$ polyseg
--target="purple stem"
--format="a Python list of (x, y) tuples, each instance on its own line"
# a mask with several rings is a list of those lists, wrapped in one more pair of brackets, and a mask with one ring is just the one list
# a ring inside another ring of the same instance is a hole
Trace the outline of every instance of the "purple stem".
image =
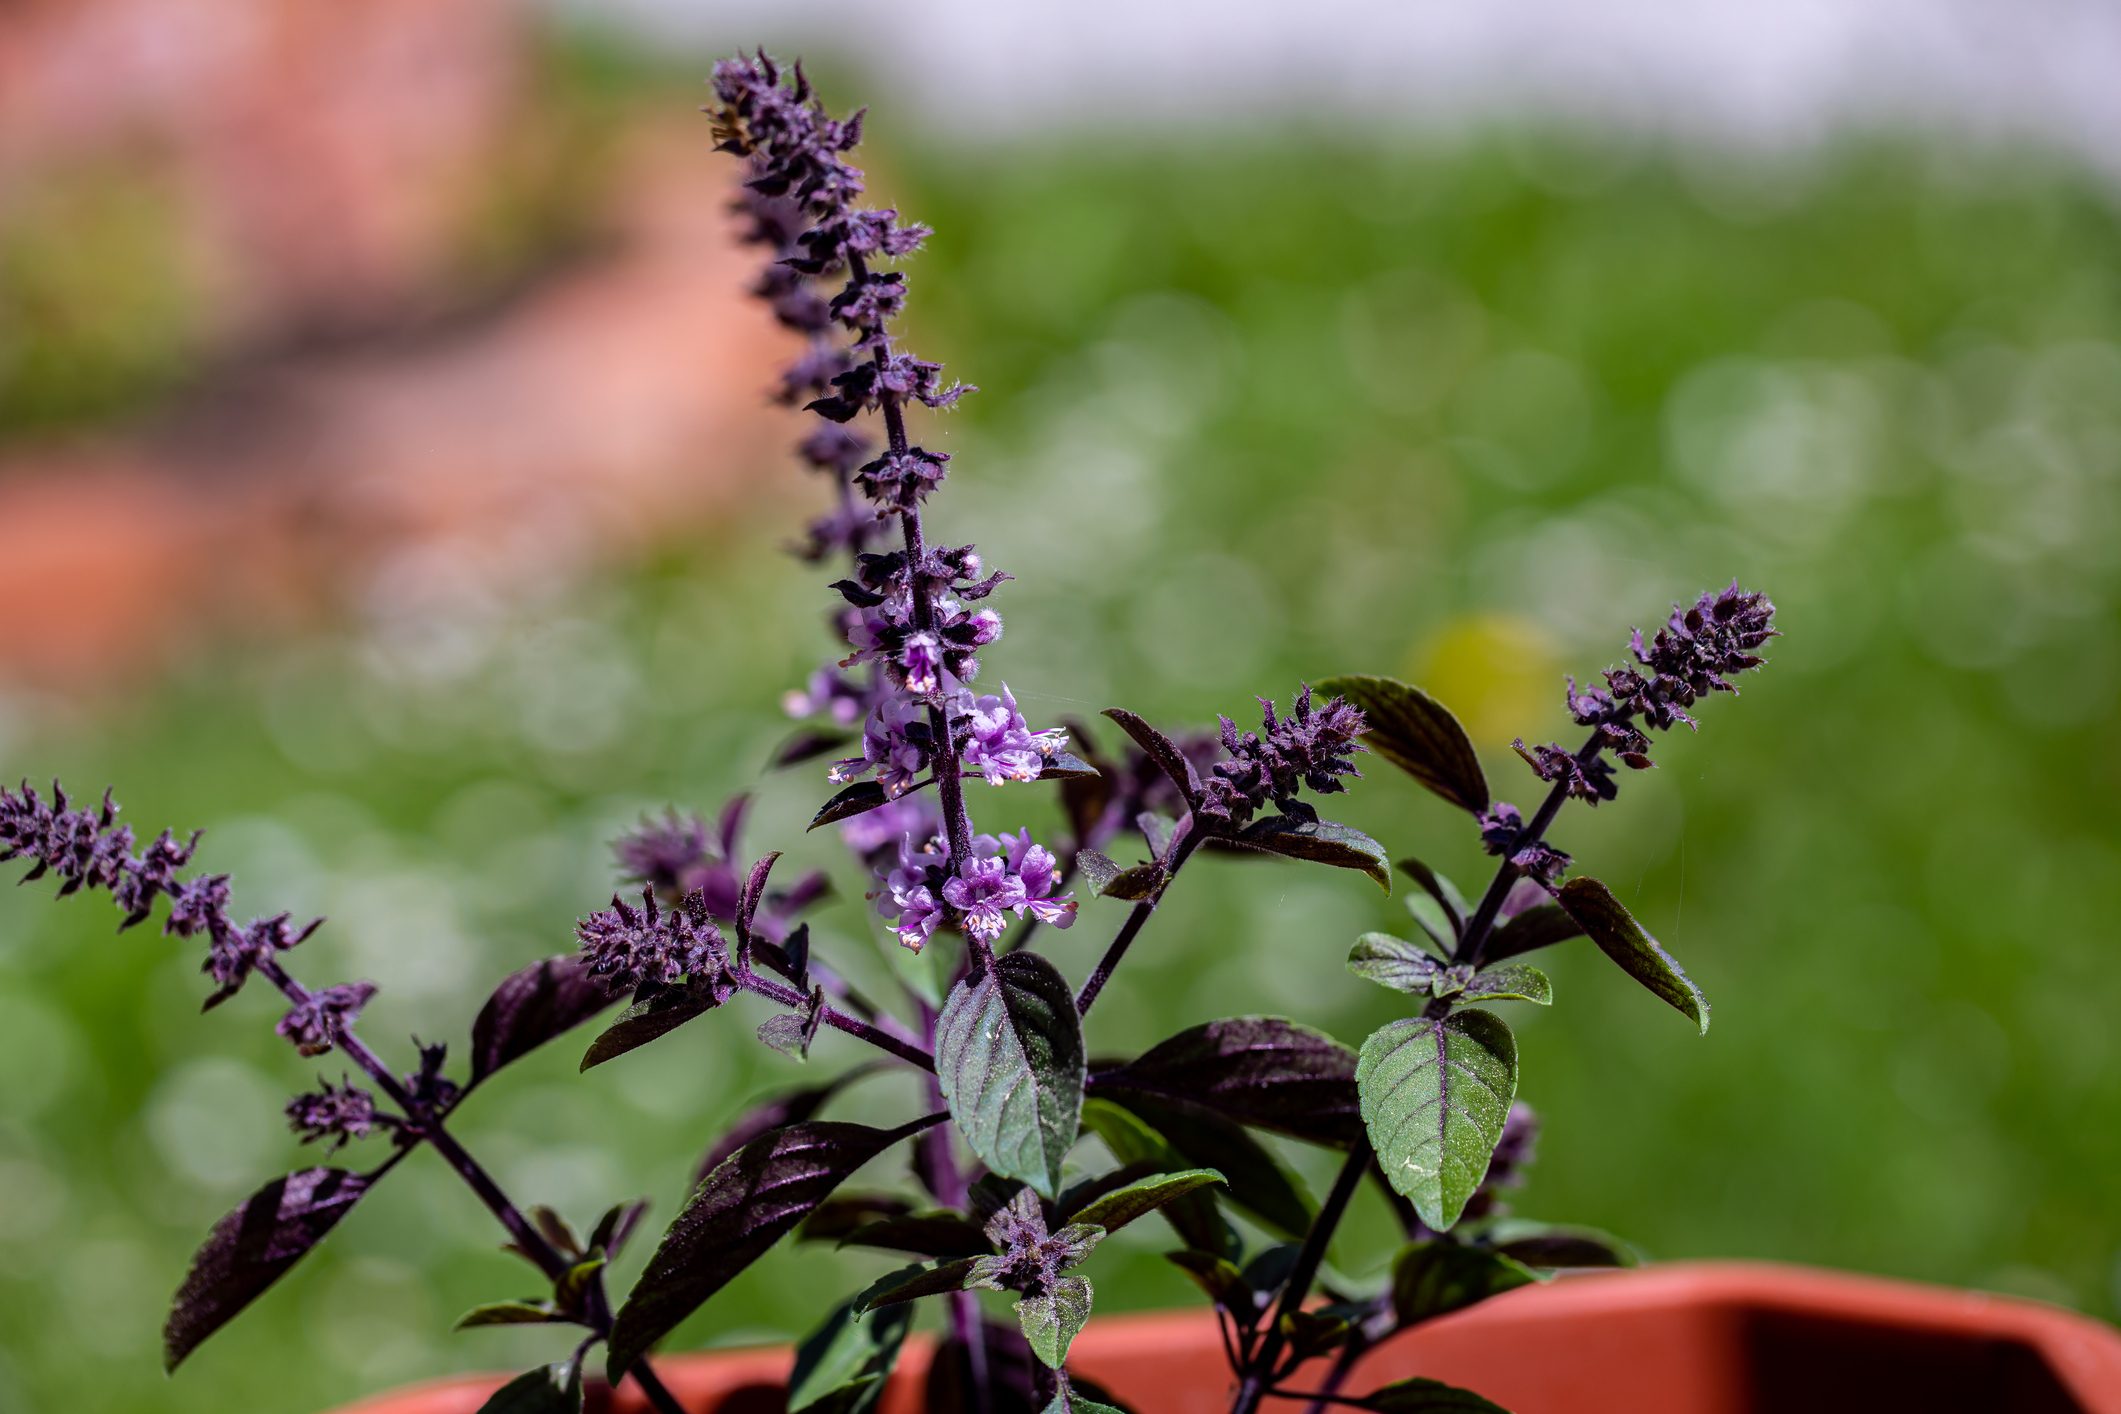
[[(1556, 782), (1502, 860), (1492, 880), (1464, 929), (1454, 953), (1454, 961), (1477, 965), (1502, 905), (1520, 874), (1512, 860), (1516, 852), (1542, 841), (1567, 798), (1566, 783)], [(1587, 765), (1599, 755), (1598, 737), (1595, 732), (1576, 757)]]
[[(934, 1058), (922, 1047), (886, 1029), (842, 1012), (828, 1004), (821, 1008), (820, 1018), (823, 1023), (856, 1038), (926, 1071), (934, 1072)], [(809, 997), (793, 987), (745, 968), (731, 970), (731, 976), (741, 987), (792, 1009), (809, 1006)]]
[(1285, 1344), (1280, 1329), (1285, 1318), (1300, 1309), (1324, 1259), (1327, 1246), (1374, 1155), (1366, 1137), (1353, 1146), (1303, 1244), (1268, 1325), (1266, 1335), (1248, 1363), (1230, 1414), (1253, 1414), (1277, 1375), (1275, 1368)]
[(1133, 908), (1077, 996), (1078, 1014), (1086, 1014), (1105, 987), (1115, 971), (1179, 870), (1202, 841), (1203, 836), (1195, 832), (1193, 815), (1189, 812), (1176, 825), (1162, 860), (1166, 873), (1164, 885), (1154, 897), (1140, 901)]
[[(441, 1118), (407, 1090), (392, 1070), (348, 1027), (341, 1027), (333, 1038), (338, 1046), (404, 1113), (411, 1129), (440, 1155), (498, 1219), (519, 1247), (549, 1278), (556, 1281), (570, 1271), (571, 1264), (524, 1215), (492, 1177), (445, 1127)], [(627, 1370), (650, 1403), (663, 1414), (686, 1414), (644, 1358)], [(259, 958), (255, 968), (297, 1007), (309, 1001), (311, 994), (271, 956)], [(596, 1335), (608, 1338), (612, 1322), (600, 1272), (594, 1279), (588, 1312)]]

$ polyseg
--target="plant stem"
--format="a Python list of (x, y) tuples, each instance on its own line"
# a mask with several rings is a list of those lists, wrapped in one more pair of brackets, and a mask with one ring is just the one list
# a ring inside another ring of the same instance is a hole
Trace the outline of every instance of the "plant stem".
[[(820, 1017), (822, 1023), (865, 1042), (921, 1069), (933, 1072), (934, 1059), (925, 1049), (885, 1028), (865, 1021), (828, 1005), (821, 1006)], [(790, 1008), (801, 1008), (809, 1005), (809, 997), (791, 986), (746, 968), (732, 970), (730, 976), (743, 988)]]
[(1280, 1330), (1283, 1320), (1301, 1308), (1325, 1256), (1327, 1247), (1374, 1155), (1366, 1136), (1353, 1146), (1304, 1241), (1272, 1314), (1264, 1339), (1248, 1361), (1230, 1414), (1253, 1414), (1277, 1376), (1276, 1368), (1285, 1344)]
[[(989, 1364), (986, 1333), (976, 1294), (969, 1290), (952, 1293), (946, 1305), (953, 1335), (965, 1347), (973, 1414), (988, 1414)], [(935, 1198), (946, 1207), (961, 1210), (968, 1206), (969, 1186), (963, 1170), (959, 1165), (946, 1128), (920, 1141), (927, 1144)], [(931, 1105), (947, 1109), (938, 1083), (932, 1075), (927, 1079)]]
[[(554, 1282), (566, 1275), (572, 1264), (543, 1235), (443, 1123), (443, 1119), (409, 1092), (388, 1065), (349, 1028), (342, 1028), (334, 1038), (337, 1045), (402, 1110), (413, 1133), (440, 1155), (501, 1223), (520, 1250)], [(635, 1380), (652, 1406), (663, 1414), (686, 1414), (682, 1407), (655, 1375), (646, 1358), (632, 1364), (626, 1373)], [(257, 970), (296, 1006), (307, 1002), (312, 994), (269, 955), (256, 962)], [(593, 1281), (588, 1310), (595, 1336), (608, 1338), (612, 1322), (600, 1272)]]
[(1177, 823), (1167, 845), (1163, 862), (1166, 874), (1163, 886), (1154, 897), (1136, 903), (1077, 996), (1078, 1014), (1086, 1014), (1103, 990), (1179, 870), (1204, 838), (1193, 829), (1194, 819), (1190, 812)]
[[(1567, 798), (1566, 784), (1558, 782), (1552, 786), (1536, 812), (1512, 844), (1510, 853), (1501, 860), (1495, 875), (1461, 934), (1453, 961), (1477, 965), (1502, 905), (1520, 874), (1511, 859), (1517, 851), (1542, 841)], [(1587, 764), (1599, 756), (1598, 737), (1595, 733), (1577, 753), (1577, 758)]]

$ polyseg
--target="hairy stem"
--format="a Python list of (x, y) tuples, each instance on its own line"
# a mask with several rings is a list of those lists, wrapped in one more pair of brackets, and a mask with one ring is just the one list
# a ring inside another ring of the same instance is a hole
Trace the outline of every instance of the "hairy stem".
[[(1511, 859), (1517, 851), (1542, 841), (1567, 798), (1566, 784), (1558, 781), (1550, 789), (1545, 799), (1500, 862), (1495, 875), (1461, 934), (1453, 961), (1477, 965), (1502, 905), (1520, 874)], [(1595, 733), (1577, 753), (1578, 759), (1588, 764), (1599, 756), (1598, 737)]]
[[(552, 1245), (429, 1107), (416, 1098), (382, 1059), (347, 1026), (334, 1037), (338, 1048), (402, 1109), (411, 1130), (441, 1156), (505, 1228), (518, 1248), (554, 1282), (567, 1274), (572, 1263)], [(644, 1358), (631, 1365), (627, 1372), (659, 1414), (686, 1414)], [(256, 969), (296, 1006), (309, 1000), (311, 993), (270, 956), (259, 959)], [(608, 1338), (612, 1321), (601, 1273), (593, 1279), (587, 1310), (595, 1336)]]
[(1163, 886), (1154, 897), (1136, 903), (1077, 996), (1078, 1014), (1086, 1014), (1103, 990), (1180, 869), (1202, 841), (1202, 836), (1194, 830), (1194, 817), (1189, 813), (1177, 823), (1161, 861), (1166, 875)]
[[(934, 1070), (934, 1058), (918, 1044), (879, 1024), (873, 1024), (826, 1004), (820, 1010), (821, 1023), (865, 1042), (930, 1073)], [(796, 988), (747, 968), (731, 970), (731, 977), (741, 987), (791, 1009), (806, 1007), (810, 998)]]
[(1248, 1361), (1230, 1414), (1253, 1414), (1277, 1377), (1276, 1367), (1286, 1346), (1280, 1330), (1283, 1320), (1301, 1308), (1323, 1262), (1329, 1243), (1374, 1155), (1366, 1137), (1353, 1146), (1304, 1241), (1271, 1316), (1265, 1336)]

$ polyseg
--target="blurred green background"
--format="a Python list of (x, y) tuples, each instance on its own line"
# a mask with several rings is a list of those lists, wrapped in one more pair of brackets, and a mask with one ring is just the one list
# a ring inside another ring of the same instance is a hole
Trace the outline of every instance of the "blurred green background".
[[(985, 389), (931, 435), (957, 458), (933, 527), (1019, 577), (997, 598), (1010, 632), (986, 660), (1039, 724), (1121, 703), (1175, 727), (1341, 670), (1407, 674), (1461, 709), (1504, 797), (1537, 795), (1506, 744), (1562, 732), (1560, 674), (1595, 672), (1676, 599), (1735, 577), (1775, 597), (1787, 636), (1738, 701), (1719, 697), (1610, 808), (1567, 812), (1557, 836), (1664, 938), (1716, 1003), (1706, 1039), (1580, 945), (1551, 955), (1558, 1005), (1518, 1014), (1525, 1094), (1547, 1121), (1523, 1214), (1603, 1225), (1661, 1257), (1750, 1256), (1883, 1272), (2121, 1312), (2121, 1032), (2121, 852), (2113, 823), (2121, 716), (2121, 220), (2108, 190), (2055, 158), (1881, 136), (1794, 157), (1707, 156), (1537, 125), (1384, 141), (1272, 123), (1156, 143), (1085, 136), (970, 150), (908, 142), (886, 93), (842, 82), (827, 91), (872, 100), (879, 193), (939, 231), (913, 269), (915, 347)], [(832, 841), (800, 830), (828, 789), (815, 772), (761, 773), (785, 726), (776, 702), (823, 654), (821, 577), (781, 555), (795, 503), (783, 494), (669, 535), (653, 555), (535, 599), (368, 613), (303, 637), (235, 637), (153, 683), (16, 717), (0, 744), (8, 774), (116, 785), (136, 827), (208, 826), (207, 866), (236, 873), (239, 907), (332, 917), (297, 961), (310, 980), (377, 979), (366, 1034), (461, 1041), (487, 986), (508, 970), (570, 946), (570, 924), (611, 889), (607, 840), (644, 810), (759, 793), (748, 844), (836, 871), (820, 945), (872, 979), (934, 966), (885, 945)], [(406, 1165), (317, 1254), (167, 1383), (156, 1360), (165, 1301), (205, 1226), (268, 1176), (314, 1160), (282, 1130), (280, 1104), (315, 1077), (270, 1031), (276, 1011), (257, 990), (204, 1019), (193, 952), (142, 931), (115, 938), (103, 901), (50, 905), (37, 885), (0, 901), (0, 1408), (303, 1412), (429, 1374), (557, 1358), (550, 1332), (447, 1332), (464, 1307), (530, 1289), (478, 1205), (429, 1157)], [(646, 1193), (667, 1221), (697, 1154), (748, 1098), (853, 1060), (854, 1044), (827, 1037), (807, 1076), (751, 1039), (760, 1011), (743, 1004), (582, 1078), (579, 1034), (520, 1064), (465, 1109), (458, 1127), (514, 1192), (588, 1221), (610, 1200)], [(1121, 1051), (1230, 1011), (1290, 1012), (1356, 1043), (1396, 1002), (1339, 966), (1355, 933), (1405, 920), (1401, 902), (1335, 870), (1210, 859), (1188, 871), (1094, 1018), (1092, 1050)], [(677, 1345), (787, 1338), (881, 1262), (809, 1249), (777, 1252), (684, 1329)], [(1486, 865), (1464, 820), (1380, 763), (1335, 814), (1477, 886)], [(1102, 1312), (1188, 1300), (1146, 1223), (1092, 1262)], [(1118, 923), (1119, 906), (1095, 901), (1047, 950), (1078, 979)], [(1054, 819), (1052, 801), (1022, 788), (972, 797), (982, 825)], [(598, 58), (560, 91), (681, 99)], [(1382, 1213), (1364, 1207), (1335, 1256), (1350, 1271), (1384, 1260)], [(858, 1091), (842, 1114), (904, 1112), (886, 1089)], [(800, 474), (766, 458), (745, 474), (785, 490)], [(118, 373), (162, 364), (152, 329)], [(701, 126), (697, 180), (724, 178)]]

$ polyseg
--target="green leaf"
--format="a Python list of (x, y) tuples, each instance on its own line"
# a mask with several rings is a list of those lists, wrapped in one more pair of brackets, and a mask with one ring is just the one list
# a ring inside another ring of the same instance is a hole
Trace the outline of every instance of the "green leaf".
[[(1151, 1174), (1171, 1173), (1193, 1168), (1213, 1173), (1211, 1166), (1191, 1164), (1169, 1139), (1133, 1112), (1107, 1100), (1091, 1099), (1084, 1104), (1083, 1125), (1095, 1133), (1123, 1166), (1146, 1165)], [(1162, 1211), (1179, 1237), (1191, 1247), (1220, 1252), (1233, 1251), (1236, 1236), (1218, 1210), (1214, 1196), (1204, 1191), (1175, 1197)], [(1114, 1225), (1095, 1218), (1083, 1218), (1110, 1228)], [(1080, 1214), (1064, 1212), (1064, 1216), (1074, 1217)]]
[(1347, 966), (1350, 972), (1386, 987), (1413, 995), (1428, 996), (1438, 975), (1444, 971), (1444, 966), (1421, 946), (1382, 932), (1361, 934), (1348, 955)]
[(1391, 678), (1349, 674), (1313, 684), (1315, 694), (1345, 697), (1364, 712), (1368, 725), (1362, 740), (1380, 755), (1447, 800), (1476, 815), (1487, 809), (1490, 797), (1480, 762), (1468, 735), (1452, 713), (1420, 689)]
[(1508, 1027), (1492, 1013), (1470, 1009), (1439, 1018), (1423, 1016), (1391, 1023), (1368, 1038), (1361, 1051), (1356, 1076), (1364, 1121), (1388, 1183), (1413, 1203), (1422, 1221), (1437, 1232), (1450, 1229), (1483, 1179), (1502, 1131), (1517, 1084), (1516, 1047)]
[(967, 978), (954, 986), (937, 1021), (935, 1057), (938, 1083), (966, 1144), (997, 1174), (1022, 1180), (1049, 1199), (1060, 1192), (1063, 1163), (1078, 1134), (1087, 1066), (1079, 1020), (1071, 989), (1056, 968), (1039, 954), (1023, 951), (1000, 956), (976, 979)]
[(525, 1300), (488, 1303), (473, 1308), (457, 1321), (453, 1329), (458, 1330), (507, 1325), (561, 1323), (568, 1320), (552, 1302)]
[[(1084, 1121), (1120, 1156), (1122, 1150), (1093, 1117), (1109, 1106), (1138, 1132), (1144, 1126), (1183, 1162), (1158, 1164), (1157, 1168), (1192, 1167), (1213, 1168), (1223, 1173), (1228, 1187), (1224, 1197), (1270, 1229), (1285, 1236), (1301, 1237), (1312, 1224), (1316, 1207), (1288, 1165), (1239, 1124), (1211, 1110), (1179, 1100), (1115, 1091), (1111, 1099), (1086, 1101)], [(1220, 1252), (1234, 1237), (1218, 1217), (1213, 1227), (1202, 1226), (1202, 1238), (1220, 1229), (1221, 1239), (1195, 1240), (1188, 1228), (1180, 1231), (1191, 1246)], [(1195, 1204), (1212, 1209), (1217, 1199), (1200, 1193), (1164, 1211), (1174, 1224)]]
[(1086, 1397), (1074, 1391), (1063, 1372), (1061, 1388), (1040, 1414), (1127, 1414), (1124, 1410)]
[(871, 1320), (858, 1320), (852, 1299), (839, 1305), (797, 1347), (786, 1406), (787, 1414), (863, 1414), (875, 1406), (896, 1363), (913, 1318), (911, 1307), (894, 1308)]
[(890, 798), (881, 785), (873, 781), (859, 781), (839, 791), (822, 806), (806, 828), (806, 832), (862, 814), (886, 804)]
[(1459, 999), (1465, 1002), (1520, 1000), (1542, 1005), (1551, 1004), (1552, 992), (1550, 981), (1538, 968), (1525, 964), (1510, 964), (1476, 973), (1466, 985)]
[(704, 1178), (669, 1228), (616, 1318), (609, 1340), (609, 1370), (618, 1375), (685, 1318), (759, 1258), (822, 1203), (843, 1180), (890, 1145), (906, 1137), (907, 1129), (888, 1131), (840, 1122), (808, 1121), (773, 1130), (742, 1146)]
[(1389, 894), (1391, 887), (1389, 861), (1385, 850), (1372, 838), (1350, 827), (1327, 820), (1303, 820), (1279, 814), (1258, 821), (1233, 836), (1226, 837), (1225, 842), (1249, 850), (1361, 871)]
[(1076, 852), (1075, 863), (1093, 892), (1100, 896), (1111, 897), (1127, 901), (1138, 901), (1152, 897), (1162, 889), (1167, 877), (1162, 865), (1154, 861), (1123, 867), (1098, 851), (1086, 848)]
[(1412, 1378), (1383, 1387), (1364, 1397), (1362, 1407), (1383, 1414), (1510, 1414), (1507, 1410), (1472, 1392), (1426, 1378)]
[(1560, 890), (1560, 904), (1606, 955), (1651, 992), (1696, 1023), (1703, 1034), (1709, 1028), (1710, 1006), (1697, 986), (1600, 881), (1585, 876), (1568, 880)]
[(1453, 933), (1460, 931), (1471, 912), (1463, 895), (1449, 878), (1438, 873), (1418, 859), (1407, 858), (1397, 861), (1396, 867), (1419, 885), (1424, 892), (1442, 906), (1450, 919)]
[(1632, 1267), (1640, 1264), (1641, 1257), (1628, 1243), (1591, 1227), (1550, 1225), (1520, 1220), (1503, 1220), (1488, 1234), (1496, 1251), (1534, 1268), (1573, 1268)]
[(1078, 1211), (1062, 1214), (1067, 1221), (1105, 1228), (1107, 1232), (1118, 1231), (1144, 1216), (1204, 1188), (1223, 1184), (1223, 1176), (1213, 1169), (1192, 1169), (1144, 1178), (1098, 1198)]
[(1446, 909), (1432, 896), (1422, 893), (1406, 895), (1405, 903), (1409, 913), (1429, 940), (1429, 950), (1441, 959), (1448, 961), (1455, 954), (1458, 937), (1457, 927)]
[(628, 1006), (593, 1042), (583, 1057), (579, 1069), (585, 1071), (656, 1040), (719, 1005), (713, 984), (705, 978), (693, 978), (677, 986), (658, 988)]
[(1394, 1309), (1403, 1325), (1412, 1325), (1472, 1305), (1491, 1296), (1542, 1280), (1539, 1274), (1509, 1256), (1491, 1249), (1444, 1241), (1414, 1243), (1401, 1250), (1393, 1262), (1391, 1292)]
[(1090, 1318), (1094, 1292), (1090, 1282), (1078, 1275), (1058, 1278), (1047, 1293), (1025, 1297), (1017, 1304), (1016, 1312), (1024, 1334), (1034, 1354), (1048, 1367), (1058, 1370), (1064, 1366), (1068, 1348)]
[(1565, 909), (1555, 904), (1541, 904), (1513, 916), (1491, 934), (1482, 950), (1484, 958), (1490, 962), (1498, 962), (1583, 935), (1585, 930)]
[(941, 1262), (914, 1265), (886, 1274), (853, 1298), (851, 1304), (856, 1311), (866, 1312), (919, 1299), (928, 1296), (965, 1290), (974, 1282), (981, 1257), (964, 1257)]
[(1248, 1315), (1256, 1308), (1256, 1296), (1240, 1269), (1227, 1258), (1208, 1251), (1187, 1249), (1165, 1254), (1166, 1259), (1179, 1268), (1214, 1302), (1236, 1313)]
[(584, 1405), (580, 1365), (575, 1359), (530, 1370), (504, 1386), (480, 1406), (478, 1414), (579, 1414)]

